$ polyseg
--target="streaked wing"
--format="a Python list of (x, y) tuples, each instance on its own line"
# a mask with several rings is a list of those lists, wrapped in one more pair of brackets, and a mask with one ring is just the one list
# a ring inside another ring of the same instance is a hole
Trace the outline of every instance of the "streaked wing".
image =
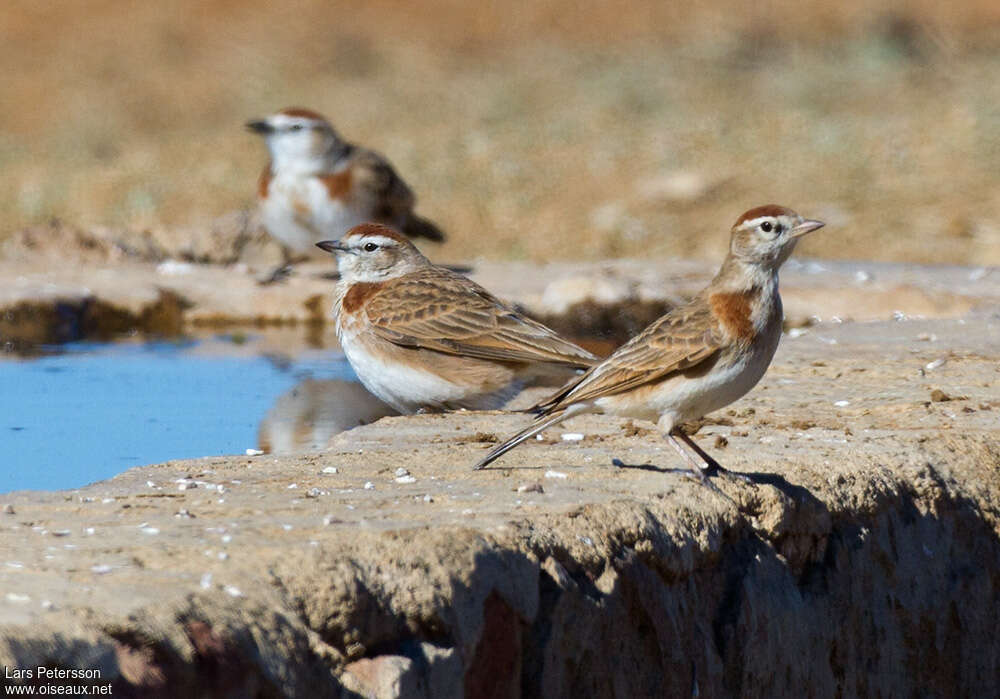
[(720, 337), (708, 305), (699, 297), (688, 304), (669, 312), (617, 350), (601, 363), (579, 377), (572, 380), (552, 396), (534, 407), (547, 412), (574, 404), (624, 392), (664, 378), (675, 372), (686, 370), (712, 358), (721, 349)]
[(548, 362), (583, 367), (595, 366), (599, 360), (590, 353), (558, 336), (555, 332), (506, 306), (484, 289), (466, 278), (441, 268), (430, 268), (387, 283), (366, 305), (366, 314), (376, 333), (394, 344), (489, 360), (523, 362)]
[(411, 210), (415, 204), (415, 195), (386, 159), (375, 151), (359, 148), (354, 153), (353, 169), (355, 180), (355, 195), (367, 201), (375, 209), (374, 213), (377, 217), (390, 220)]

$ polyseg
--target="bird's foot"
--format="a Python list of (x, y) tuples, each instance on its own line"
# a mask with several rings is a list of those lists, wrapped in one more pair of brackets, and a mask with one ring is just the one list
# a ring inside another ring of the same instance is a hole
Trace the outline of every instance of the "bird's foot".
[(265, 278), (258, 280), (258, 284), (262, 286), (266, 286), (286, 281), (292, 273), (292, 266), (286, 264), (276, 268)]

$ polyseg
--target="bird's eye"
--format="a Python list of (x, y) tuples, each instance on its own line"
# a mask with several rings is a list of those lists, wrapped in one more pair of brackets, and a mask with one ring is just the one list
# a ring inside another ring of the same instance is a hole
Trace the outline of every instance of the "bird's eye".
[(764, 221), (766, 222), (761, 223), (760, 228), (765, 232), (771, 232), (772, 228), (772, 223), (768, 221)]
[(378, 245), (372, 242), (368, 242), (363, 246), (363, 250), (367, 252), (373, 252), (378, 249)]
[(289, 126), (289, 130), (294, 132), (295, 131), (299, 131), (304, 128), (301, 124), (293, 124)]

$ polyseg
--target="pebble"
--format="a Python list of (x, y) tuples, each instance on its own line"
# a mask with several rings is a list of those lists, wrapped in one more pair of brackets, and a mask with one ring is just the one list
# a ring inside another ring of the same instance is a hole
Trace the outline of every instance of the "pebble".
[(936, 370), (945, 364), (947, 360), (943, 358), (939, 358), (930, 362), (925, 365), (925, 370), (930, 371)]
[(248, 448), (244, 451), (246, 456), (259, 456), (264, 454), (264, 451), (257, 449), (252, 448)]
[(211, 573), (205, 572), (201, 577), (199, 584), (202, 589), (209, 589), (211, 586), (213, 577)]
[(547, 470), (544, 475), (545, 478), (558, 479), (565, 479), (569, 476), (565, 473), (553, 470)]
[(15, 510), (12, 504), (8, 503), (3, 506), (3, 513), (11, 515), (16, 514)]
[(417, 479), (412, 476), (408, 475), (404, 475), (394, 479), (396, 483), (404, 484), (415, 483)]
[(366, 481), (364, 485), (364, 489), (367, 490), (374, 490), (375, 486), (373, 482), (369, 481)]
[(112, 571), (112, 566), (105, 564), (99, 564), (91, 567), (91, 571), (96, 574), (106, 574)]
[(141, 528), (141, 532), (148, 535), (158, 535), (160, 532), (159, 528), (148, 526)]
[(833, 405), (837, 407), (845, 407), (849, 405), (850, 405), (850, 401), (846, 400), (840, 400), (833, 403)]
[(336, 474), (339, 472), (337, 467), (330, 466), (322, 469), (322, 473), (327, 474)]
[(395, 472), (395, 476), (400, 477), (406, 476), (409, 475), (409, 471), (405, 468), (403, 467), (398, 467)]
[(30, 596), (18, 593), (8, 592), (5, 597), (8, 602), (17, 603), (26, 603), (31, 601)]
[(584, 437), (584, 435), (580, 433), (563, 433), (560, 438), (564, 441), (581, 441)]
[(234, 586), (230, 585), (226, 585), (223, 589), (228, 594), (233, 597), (242, 597), (244, 596), (241, 590)]

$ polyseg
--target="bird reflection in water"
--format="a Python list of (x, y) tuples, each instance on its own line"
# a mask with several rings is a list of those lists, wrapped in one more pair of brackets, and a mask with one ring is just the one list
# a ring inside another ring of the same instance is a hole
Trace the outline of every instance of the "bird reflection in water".
[(357, 381), (306, 379), (279, 396), (260, 424), (258, 431), (258, 448), (266, 453), (283, 454), (321, 450), (327, 447), (332, 437), (343, 431), (398, 413), (370, 393)]

